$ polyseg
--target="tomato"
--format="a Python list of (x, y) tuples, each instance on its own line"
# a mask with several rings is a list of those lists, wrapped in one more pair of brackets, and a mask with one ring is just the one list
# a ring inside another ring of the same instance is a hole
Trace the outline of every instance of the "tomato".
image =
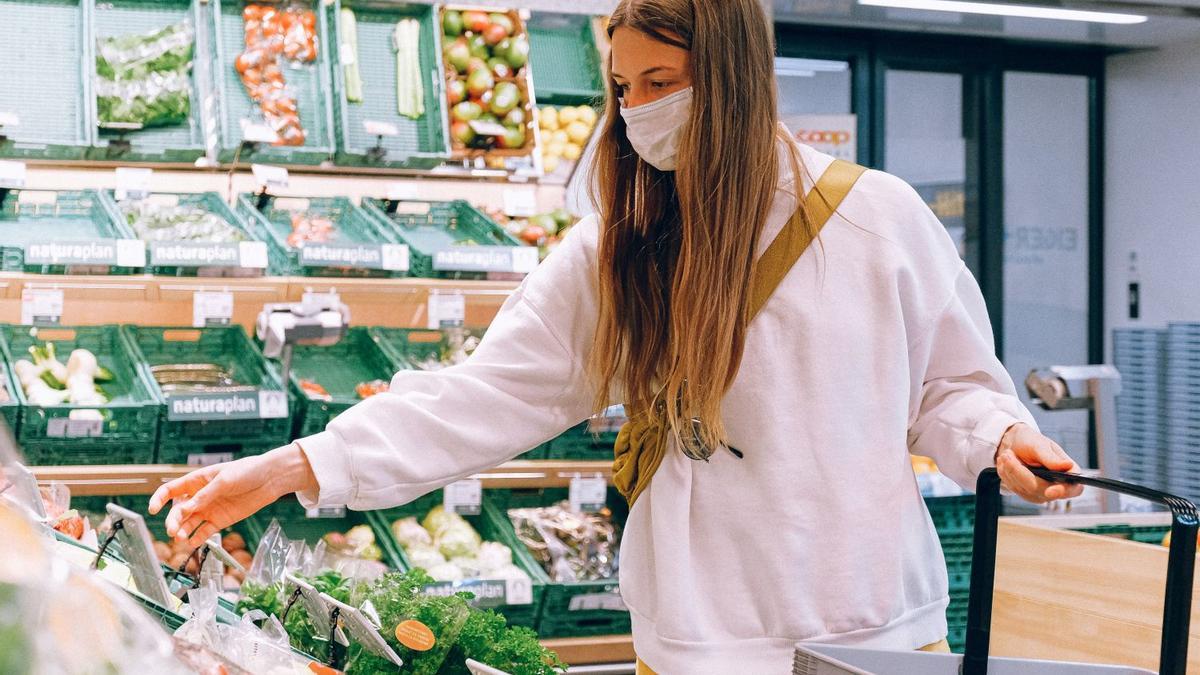
[(260, 19), (262, 15), (262, 7), (255, 4), (250, 4), (245, 7), (243, 11), (243, 20), (247, 22)]
[(301, 14), (301, 22), (310, 32), (315, 30), (316, 22), (316, 17), (314, 12), (310, 10), (311, 11), (306, 11)]

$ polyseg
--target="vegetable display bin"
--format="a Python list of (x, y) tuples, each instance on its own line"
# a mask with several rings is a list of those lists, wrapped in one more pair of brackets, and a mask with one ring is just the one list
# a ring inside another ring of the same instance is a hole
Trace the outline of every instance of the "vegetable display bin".
[[(254, 231), (228, 205), (216, 192), (190, 193), (171, 193), (163, 192), (150, 194), (145, 200), (148, 204), (167, 209), (176, 207), (198, 209), (213, 215), (233, 228), (242, 240), (221, 242), (212, 241), (199, 234), (194, 239), (146, 241), (146, 271), (162, 276), (224, 276), (239, 277), (264, 275), (269, 264), (268, 245), (256, 237)], [(104, 197), (132, 234), (136, 237), (135, 213), (126, 213), (123, 204), (116, 201), (113, 191), (106, 191)]]
[[(618, 578), (563, 583), (552, 581), (540, 564), (533, 559), (527, 548), (517, 537), (507, 513), (509, 509), (552, 505), (568, 498), (568, 489), (549, 489), (488, 490), (488, 497), (496, 509), (503, 515), (509, 526), (503, 533), (512, 539), (503, 542), (515, 550), (519, 549), (530, 556), (536, 581), (547, 585), (537, 628), (539, 635), (545, 638), (624, 634), (630, 632), (630, 615), (621, 599)], [(622, 530), (628, 514), (626, 502), (611, 486), (608, 491), (607, 504), (612, 513), (612, 522)]]
[[(290, 420), (286, 394), (275, 369), (250, 340), (240, 326), (197, 328), (127, 326), (122, 327), (123, 334), (138, 357), (146, 376), (154, 385), (156, 393), (165, 403), (161, 419), (159, 457), (160, 463), (186, 463), (188, 454), (212, 452), (246, 453), (286, 444), (290, 439)], [(154, 380), (152, 367), (166, 364), (214, 364), (231, 375), (232, 385), (203, 390), (167, 392)]]
[(408, 245), (410, 256), (409, 275), (415, 277), (465, 279), (486, 279), (489, 273), (512, 274), (528, 273), (536, 267), (538, 255), (537, 248), (524, 246), (496, 223), (464, 200), (439, 202), (380, 200), (364, 198), (362, 202), (364, 208), (403, 243)]
[[(327, 534), (332, 532), (343, 533), (356, 526), (368, 524), (367, 512), (354, 511), (343, 507), (323, 507), (319, 509), (307, 510), (292, 496), (287, 496), (267, 506), (255, 516), (257, 521), (256, 525), (264, 530), (255, 537), (260, 537), (272, 520), (276, 520), (287, 537), (293, 540), (302, 540), (311, 545), (316, 545)], [(376, 542), (383, 554), (382, 562), (390, 567), (395, 567), (388, 559), (387, 549), (380, 543), (377, 535)]]
[[(101, 127), (98, 122), (96, 101), (91, 102), (92, 115), (93, 147), (88, 154), (89, 159), (176, 162), (193, 162), (205, 154), (204, 103), (208, 93), (208, 64), (207, 42), (201, 38), (204, 0), (111, 0), (91, 4), (91, 36), (88, 43), (93, 51), (97, 51), (97, 40), (134, 34), (148, 34), (187, 20), (193, 30), (193, 50), (188, 119), (184, 123), (168, 126), (128, 129)], [(95, 82), (96, 57), (87, 61), (89, 82)]]
[[(376, 0), (343, 0), (325, 5), (326, 25), (333, 29), (322, 34), (322, 45), (330, 59), (334, 86), (333, 107), (337, 144), (337, 163), (345, 165), (421, 169), (430, 169), (449, 159), (448, 120), (444, 90), (441, 34), (434, 6), (422, 4), (380, 2)], [(393, 29), (404, 18), (420, 21), (420, 40), (418, 56), (423, 77), (420, 83), (425, 111), (417, 120), (399, 114), (397, 108), (397, 55), (393, 45)], [(358, 63), (363, 93), (361, 102), (348, 101), (345, 68), (352, 63)], [(357, 36), (357, 51), (346, 42), (347, 27), (343, 25), (340, 10), (344, 8), (354, 12)], [(379, 123), (388, 134), (380, 134)]]
[(600, 54), (597, 47), (590, 17), (584, 15), (534, 12), (526, 25), (530, 41), (530, 57), (534, 64), (533, 77), (539, 104), (572, 105), (594, 105), (603, 100), (605, 95)]
[(609, 427), (601, 417), (581, 423), (568, 430), (548, 444), (547, 458), (554, 459), (599, 461), (612, 460), (618, 431)]
[(249, 163), (320, 164), (332, 160), (335, 152), (332, 115), (332, 92), (328, 51), (319, 44), (327, 30), (325, 15), (314, 2), (318, 48), (315, 62), (296, 67), (283, 63), (285, 87), (295, 99), (301, 125), (305, 132), (305, 143), (298, 146), (279, 145), (246, 138), (244, 123), (264, 126), (261, 112), (249, 97), (235, 68), (235, 60), (245, 47), (243, 9), (248, 4), (270, 5), (275, 3), (252, 3), (227, 0), (210, 0), (206, 23), (211, 43), (211, 77), (214, 85), (218, 159), (224, 163)]
[(0, 195), (0, 270), (46, 274), (80, 273), (87, 274), (125, 274), (140, 272), (145, 263), (145, 248), (135, 237), (109, 202), (95, 190), (67, 191), (12, 190)]
[(85, 155), (90, 139), (91, 113), (89, 71), (92, 51), (84, 3), (77, 0), (0, 0), (0, 60), (4, 73), (0, 83), (0, 156), (14, 158), (47, 159), (80, 159)]
[(112, 382), (96, 382), (111, 401), (102, 405), (41, 405), (32, 403), (21, 386), (15, 387), (15, 395), (21, 406), (18, 439), (29, 463), (44, 465), (124, 463), (151, 463), (153, 459), (162, 405), (157, 397), (153, 383), (149, 381), (116, 325), (65, 327), (41, 327), (0, 325), (0, 346), (8, 363), (30, 358), (29, 349), (53, 343), (59, 362), (66, 364), (73, 349), (85, 349), (94, 354), (99, 364), (113, 374)]
[[(301, 419), (297, 436), (302, 437), (323, 431), (328, 423), (341, 413), (362, 400), (356, 392), (357, 385), (375, 380), (389, 381), (394, 372), (391, 361), (363, 327), (354, 327), (336, 344), (329, 346), (313, 346), (299, 345), (294, 348), (289, 377), (293, 400), (297, 400), (296, 416)], [(306, 395), (299, 382), (306, 379), (320, 385), (328, 392), (332, 400), (324, 400)]]
[[(319, 277), (402, 277), (407, 274), (408, 256), (404, 246), (397, 243), (394, 235), (384, 231), (379, 222), (345, 197), (327, 198), (303, 198), (240, 194), (236, 204), (237, 211), (259, 234), (260, 238), (267, 242), (271, 269), (278, 275), (299, 275)], [(293, 218), (300, 216), (323, 218), (332, 222), (334, 229), (327, 242), (302, 242), (294, 246), (288, 241), (293, 232)]]
[[(11, 372), (11, 364), (6, 356), (0, 351), (0, 385), (4, 390), (4, 394), (0, 396), (0, 417), (12, 433), (14, 440), (19, 430), (20, 405), (17, 392), (19, 385)], [(2, 437), (2, 430), (0, 430), (0, 437)]]
[[(485, 495), (480, 514), (476, 516), (463, 516), (484, 541), (493, 541), (506, 545), (512, 550), (513, 564), (529, 575), (529, 581), (479, 578), (455, 582), (437, 582), (425, 588), (427, 592), (442, 595), (465, 591), (476, 595), (470, 604), (481, 609), (494, 609), (505, 616), (509, 624), (535, 628), (547, 586), (536, 573), (540, 568), (523, 544), (513, 545), (512, 526), (502, 512), (488, 501), (489, 490)], [(375, 531), (377, 541), (384, 542), (385, 553), (396, 569), (403, 571), (413, 569), (414, 565), (403, 548), (392, 534), (391, 523), (402, 518), (415, 517), (419, 523), (433, 507), (443, 504), (443, 491), (437, 490), (401, 507), (367, 512), (368, 519)]]

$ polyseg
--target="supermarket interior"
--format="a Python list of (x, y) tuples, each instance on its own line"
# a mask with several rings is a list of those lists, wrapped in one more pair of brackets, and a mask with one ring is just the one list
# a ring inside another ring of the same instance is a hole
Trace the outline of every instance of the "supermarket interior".
[[(1200, 617), (1192, 587), (1200, 480), (1200, 254), (1195, 178), (1200, 171), (1200, 0), (475, 0), (471, 6), (396, 0), (0, 0), (0, 675), (179, 673), (392, 673), (477, 675), (775, 673), (1200, 673)], [(790, 137), (815, 189), (776, 219), (750, 196), (785, 185), (773, 153)], [(823, 230), (813, 198), (842, 167), (854, 172)], [(776, 244), (807, 226), (805, 240), (763, 293)], [(1065, 464), (1030, 471), (1061, 447)]]

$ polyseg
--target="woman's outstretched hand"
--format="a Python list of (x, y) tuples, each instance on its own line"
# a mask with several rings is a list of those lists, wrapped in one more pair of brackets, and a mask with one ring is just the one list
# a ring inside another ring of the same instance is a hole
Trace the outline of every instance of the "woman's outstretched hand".
[(1079, 496), (1083, 488), (1079, 485), (1056, 484), (1037, 478), (1026, 466), (1038, 466), (1061, 472), (1074, 472), (1080, 469), (1059, 445), (1026, 424), (1018, 423), (1010, 427), (1003, 436), (996, 453), (995, 464), (1004, 486), (1027, 501), (1037, 504)]
[(157, 514), (169, 502), (174, 501), (166, 520), (167, 534), (177, 540), (186, 540), (191, 548), (197, 548), (211, 535), (242, 520), (288, 493), (317, 490), (318, 485), (309, 463), (299, 446), (294, 443), (263, 454), (199, 469), (163, 485), (151, 497), (149, 507), (150, 514)]

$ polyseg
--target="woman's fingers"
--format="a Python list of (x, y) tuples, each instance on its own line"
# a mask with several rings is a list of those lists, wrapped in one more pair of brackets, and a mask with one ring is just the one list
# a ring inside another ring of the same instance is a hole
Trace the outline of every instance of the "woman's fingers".
[(218, 469), (214, 466), (194, 471), (160, 486), (151, 497), (149, 504), (149, 514), (156, 515), (169, 501), (178, 500), (196, 493), (212, 479)]

